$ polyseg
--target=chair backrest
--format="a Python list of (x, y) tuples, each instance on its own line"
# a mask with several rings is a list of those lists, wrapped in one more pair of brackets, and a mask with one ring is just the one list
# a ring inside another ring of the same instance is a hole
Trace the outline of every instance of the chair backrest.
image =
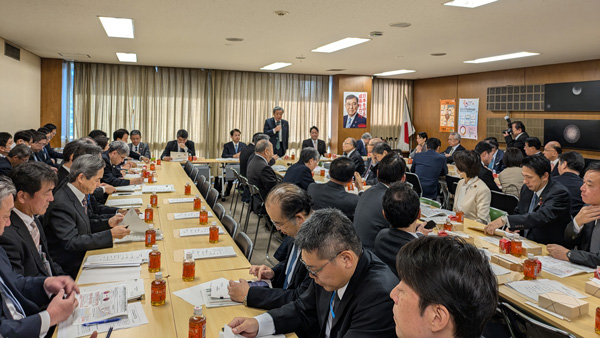
[(196, 185), (199, 191), (200, 191), (202, 186), (206, 181), (207, 180), (205, 176), (200, 174), (196, 176)]
[(236, 179), (236, 177), (232, 170), (236, 170), (239, 171), (240, 165), (238, 164), (227, 164), (225, 167), (225, 179), (228, 180), (232, 180)]
[(513, 195), (495, 191), (491, 191), (491, 202), (490, 206), (504, 211), (510, 215), (514, 214), (516, 208), (519, 202), (518, 198)]
[(248, 184), (249, 189), (251, 196), (251, 211), (257, 215), (263, 214), (264, 212), (264, 201), (259, 189), (256, 185)]
[(420, 181), (417, 175), (413, 173), (408, 173), (408, 172), (404, 175), (406, 175), (406, 182), (411, 183), (414, 189), (421, 198), (422, 195), (422, 189)]
[(189, 176), (192, 181), (195, 182), (197, 177), (199, 173), (199, 170), (197, 168), (193, 167)]
[(239, 167), (238, 165), (237, 169), (232, 167), (231, 169), (230, 169), (232, 173), (235, 178), (235, 179), (239, 181), (240, 180)]
[(460, 180), (460, 178), (448, 175), (445, 176), (449, 193), (453, 195), (455, 195), (457, 184)]
[(250, 261), (252, 256), (253, 248), (254, 246), (250, 238), (243, 232), (240, 232), (235, 235), (234, 240), (236, 244), (240, 249), (246, 258)]
[(439, 202), (423, 197), (421, 197), (420, 200), (421, 203), (437, 208), (441, 208), (441, 204)]
[(559, 329), (536, 320), (524, 314), (509, 304), (502, 301), (499, 305), (512, 337), (517, 338), (523, 337), (532, 338), (574, 338), (575, 336), (569, 333)]
[(223, 206), (219, 203), (217, 202), (213, 208), (215, 215), (221, 222), (222, 220), (225, 215), (225, 210)]
[(236, 234), (238, 229), (238, 224), (232, 217), (228, 215), (224, 215), (223, 220), (222, 218), (221, 222), (226, 230), (229, 234), (230, 236), (235, 237)]
[(186, 161), (185, 165), (184, 166), (184, 170), (188, 176), (190, 176), (193, 168), (193, 164), (189, 161)]
[(503, 216), (508, 214), (504, 211), (499, 209), (493, 208), (495, 207), (490, 207), (489, 216), (490, 216), (490, 220), (493, 221)]
[(217, 202), (218, 196), (219, 194), (217, 190), (213, 188), (211, 188), (206, 198), (206, 201), (208, 205), (211, 209), (214, 208)]
[(210, 182), (208, 180), (204, 182), (204, 183), (199, 190), (202, 196), (206, 199), (210, 188)]

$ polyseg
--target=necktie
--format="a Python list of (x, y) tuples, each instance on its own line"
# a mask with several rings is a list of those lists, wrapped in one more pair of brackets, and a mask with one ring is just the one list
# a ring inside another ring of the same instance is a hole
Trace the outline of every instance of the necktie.
[(135, 150), (133, 151), (138, 152), (138, 147), (136, 144), (135, 149)]
[[(5, 299), (6, 304), (9, 309), (14, 320), (22, 319), (26, 317), (25, 311), (23, 309), (21, 305), (12, 292), (4, 282), (0, 276), (0, 284), (3, 298)], [(11, 301), (14, 309), (9, 305)]]
[(351, 128), (352, 122), (352, 120), (349, 116), (347, 120), (346, 128)]
[(555, 166), (554, 162), (551, 162), (551, 171), (553, 171)]
[(283, 127), (281, 121), (277, 121), (277, 125), (280, 126), (281, 126), (281, 128), (278, 132), (278, 141), (279, 141), (276, 146), (276, 149), (280, 149), (281, 148), (282, 138), (282, 131)]
[(313, 140), (313, 145), (315, 149), (318, 149), (318, 141), (317, 140)]
[(87, 197), (82, 200), (82, 204), (84, 209), (84, 212), (87, 216), (88, 211), (87, 213), (87, 206), (88, 204)]
[(238, 151), (238, 145), (236, 144), (234, 145), (235, 151), (236, 155)]
[(293, 267), (297, 257), (298, 251), (294, 244), (294, 246), (292, 249), (293, 253), (291, 258), (289, 262), (288, 263), (288, 267), (286, 271), (286, 275), (284, 283), (283, 289), (287, 289), (288, 285), (288, 280), (291, 280), (292, 268)]
[(334, 306), (336, 302), (335, 302), (337, 299), (336, 295), (338, 291), (334, 291), (332, 295), (330, 300), (329, 309), (328, 320), (326, 324), (326, 329), (325, 336), (329, 338), (330, 334), (332, 328), (333, 322), (334, 317), (335, 319)]
[(534, 193), (531, 200), (528, 212), (531, 213), (535, 208), (535, 207), (539, 201), (539, 199), (536, 193)]
[(449, 155), (452, 155), (454, 151), (454, 147), (453, 149), (452, 147), (449, 153)]
[(34, 219), (30, 225), (31, 229), (30, 230), (31, 235), (36, 248), (38, 248), (40, 244), (40, 233), (36, 223)]
[(592, 231), (592, 233), (590, 245), (590, 253), (596, 254), (596, 253), (600, 252), (600, 222), (597, 220)]

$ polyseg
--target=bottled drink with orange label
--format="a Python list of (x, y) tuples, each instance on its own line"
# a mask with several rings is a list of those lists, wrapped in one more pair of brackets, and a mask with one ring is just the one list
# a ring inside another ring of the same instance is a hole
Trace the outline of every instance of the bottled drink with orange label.
[(190, 161), (190, 163), (193, 159), (192, 155), (188, 155), (188, 161)]
[(151, 171), (157, 170), (156, 169), (156, 165), (153, 161), (150, 165), (150, 167), (149, 167)]
[(161, 164), (161, 159), (157, 159), (156, 163), (159, 167)]
[(353, 191), (354, 190), (354, 186), (352, 182), (349, 182), (347, 186), (347, 187), (349, 191)]
[(209, 243), (218, 243), (219, 241), (219, 228), (216, 221), (213, 221), (209, 229)]
[(457, 222), (462, 223), (464, 223), (464, 212), (460, 210), (456, 212)]
[(528, 256), (528, 260), (527, 258), (523, 263), (524, 279), (527, 280), (533, 280), (537, 279), (537, 275), (540, 273), (541, 269), (541, 262), (535, 258), (533, 254), (529, 252)]
[(522, 242), (519, 235), (517, 234), (515, 234), (511, 239), (511, 254), (517, 257), (520, 257), (522, 254)]
[(153, 224), (149, 224), (148, 228), (145, 233), (145, 246), (148, 247), (152, 247), (156, 242), (156, 232), (153, 226)]
[(158, 245), (154, 244), (152, 247), (152, 251), (149, 254), (149, 258), (148, 271), (151, 272), (156, 272), (160, 271), (161, 261), (161, 254), (159, 250), (158, 252)]
[(155, 272), (155, 280), (151, 284), (151, 306), (160, 306), (165, 304), (166, 294), (166, 281), (162, 279), (162, 272)]
[(206, 338), (206, 318), (202, 312), (202, 307), (195, 306), (194, 309), (194, 314), (190, 317), (189, 322), (189, 338)]
[(451, 218), (446, 218), (446, 220), (444, 224), (444, 230), (447, 231), (452, 231), (452, 223), (450, 219)]
[(207, 225), (208, 223), (208, 213), (205, 206), (202, 206), (201, 210), (199, 213), (199, 224), (202, 225)]
[(145, 166), (142, 169), (141, 174), (143, 178), (147, 178), (147, 170)]
[(186, 253), (185, 259), (183, 263), (183, 270), (182, 277), (183, 281), (193, 281), (195, 278), (195, 260), (194, 260), (192, 252), (187, 252), (189, 253)]
[(196, 195), (193, 202), (193, 208), (195, 211), (199, 211), (201, 208), (201, 200), (198, 194), (196, 194)]
[(597, 307), (595, 315), (595, 332), (596, 334), (600, 334), (600, 307)]
[(153, 192), (150, 197), (150, 203), (152, 207), (157, 207), (158, 201), (158, 197), (156, 192)]
[(191, 186), (189, 182), (187, 182), (185, 186), (184, 194), (187, 195), (191, 195)]
[(144, 219), (146, 223), (152, 223), (153, 221), (153, 210), (150, 204), (148, 204), (144, 214)]

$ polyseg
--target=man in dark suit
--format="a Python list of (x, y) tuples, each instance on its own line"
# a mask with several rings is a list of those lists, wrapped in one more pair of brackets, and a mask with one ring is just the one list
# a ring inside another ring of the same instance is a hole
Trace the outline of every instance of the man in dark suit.
[(122, 179), (123, 176), (121, 172), (116, 166), (123, 162), (126, 159), (130, 152), (128, 145), (123, 141), (113, 141), (108, 150), (102, 153), (102, 158), (105, 164), (102, 178), (102, 182), (111, 185), (115, 187), (120, 186), (143, 184), (143, 178), (141, 177), (130, 179)]
[(453, 154), (457, 151), (465, 150), (465, 148), (460, 144), (461, 138), (460, 134), (456, 132), (451, 132), (448, 137), (448, 143), (449, 145), (444, 152), (444, 154), (446, 157), (447, 163), (452, 163), (454, 162), (453, 158)]
[(317, 150), (311, 147), (309, 148), (305, 148), (301, 151), (298, 162), (297, 162), (288, 168), (283, 178), (282, 182), (287, 182), (295, 184), (304, 190), (307, 190), (309, 185), (315, 182), (312, 175), (313, 170), (317, 167), (320, 156)]
[[(268, 310), (280, 307), (298, 298), (308, 287), (311, 283), (307, 270), (300, 261), (300, 249), (293, 243), (289, 245), (284, 259), (271, 269), (265, 265), (252, 265), (249, 272), (260, 280), (271, 280), (272, 288), (256, 287), (249, 287), (248, 282), (244, 280), (229, 282), (229, 293), (232, 300), (243, 303), (249, 307), (259, 308)], [(305, 191), (293, 184), (287, 183), (280, 183), (270, 192), (265, 202), (269, 217), (278, 230), (291, 237), (295, 237), (304, 222), (311, 214), (311, 200)]]
[[(498, 288), (496, 278), (486, 257), (475, 247), (457, 236), (428, 236), (407, 244), (399, 251), (396, 267), (401, 282), (391, 292), (390, 297), (394, 300), (393, 315), (396, 326), (396, 337), (481, 337), (487, 323), (497, 311), (498, 297)], [(439, 290), (452, 290), (447, 292), (439, 292)]]
[[(2, 291), (0, 311), (0, 336), (7, 337), (42, 337), (46, 335), (51, 327), (67, 319), (78, 306), (78, 302), (74, 295), (79, 292), (78, 287), (69, 276), (51, 277), (25, 277), (15, 272), (4, 249), (0, 248), (0, 284)], [(15, 189), (9, 178), (0, 178), (0, 236), (3, 235), (5, 229), (11, 225), (10, 216), (13, 206)]]
[(41, 132), (33, 130), (31, 133), (32, 137), (31, 149), (33, 154), (29, 160), (34, 161), (45, 163), (51, 166), (55, 165), (50, 158), (50, 157), (46, 155), (43, 151), (44, 147), (47, 145), (48, 141), (45, 134)]
[(273, 169), (268, 164), (273, 155), (273, 146), (269, 141), (261, 140), (256, 144), (255, 151), (255, 155), (249, 163), (247, 170), (247, 176), (249, 184), (256, 185), (260, 191), (263, 200), (265, 199), (268, 193), (279, 181), (279, 180)]
[(238, 129), (234, 129), (230, 131), (230, 136), (232, 141), (224, 144), (224, 148), (221, 157), (224, 158), (239, 158), (241, 152), (246, 146), (245, 142), (240, 142), (241, 135), (241, 131)]
[(418, 227), (424, 229), (418, 222), (420, 211), (420, 200), (417, 194), (409, 184), (401, 182), (397, 182), (390, 185), (383, 197), (382, 205), (385, 219), (390, 223), (391, 227), (382, 229), (376, 236), (374, 244), (374, 252), (382, 261), (388, 265), (393, 272), (396, 272), (396, 259), (398, 252), (402, 246), (415, 239), (423, 236), (422, 232), (417, 232)]
[[(511, 124), (512, 135), (506, 132), (503, 133), (507, 147), (514, 147), (520, 149), (524, 155), (526, 155), (524, 149), (525, 141), (529, 136), (526, 131), (524, 124), (520, 121), (516, 121)], [(514, 140), (513, 138), (514, 135)]]
[[(308, 186), (307, 192), (312, 200), (314, 210), (329, 208), (335, 208), (343, 212), (350, 220), (354, 219), (355, 212), (359, 199), (359, 195), (347, 192), (345, 189), (355, 175), (354, 163), (349, 158), (343, 157), (339, 157), (332, 161), (329, 172), (330, 179), (326, 184), (314, 183)], [(361, 181), (357, 180), (356, 188), (361, 194), (363, 189)]]
[(493, 149), (492, 158), (490, 162), (487, 167), (490, 170), (494, 173), (499, 174), (505, 167), (503, 162), (504, 152), (503, 150), (499, 149), (499, 144), (496, 137), (489, 137), (483, 140), (490, 144)]
[(146, 143), (141, 142), (141, 134), (140, 130), (132, 130), (130, 136), (131, 143), (129, 144), (130, 150), (129, 157), (146, 162), (147, 164), (151, 158), (150, 149)]
[(177, 131), (177, 136), (176, 140), (169, 141), (166, 146), (162, 154), (161, 155), (161, 159), (168, 161), (172, 159), (170, 155), (171, 152), (186, 152), (192, 156), (196, 156), (195, 146), (194, 142), (188, 139), (189, 134), (186, 130), (182, 129)]
[[(255, 133), (253, 136), (253, 141), (241, 150), (239, 158), (240, 160), (240, 174), (245, 177), (247, 177), (247, 168), (250, 161), (254, 156), (255, 152), (255, 145), (261, 140), (269, 140), (268, 135), (261, 133)], [(273, 157), (268, 165), (271, 165), (275, 163), (275, 159)]]
[(296, 238), (296, 244), (301, 250), (302, 258), (301, 262), (306, 268), (313, 280), (309, 287), (298, 299), (283, 306), (253, 318), (235, 318), (228, 324), (233, 328), (233, 332), (248, 337), (255, 337), (259, 329), (262, 334), (281, 334), (291, 332), (301, 332), (300, 337), (396, 337), (394, 330), (394, 322), (391, 316), (393, 303), (389, 296), (390, 292), (398, 282), (397, 278), (384, 263), (368, 250), (363, 250), (361, 243), (349, 219), (338, 210), (332, 209), (316, 210), (313, 216), (305, 221)]
[(317, 127), (313, 125), (310, 129), (310, 132), (311, 138), (307, 139), (302, 142), (302, 148), (311, 147), (317, 149), (321, 157), (322, 156), (327, 152), (325, 141), (318, 139), (319, 135), (319, 131)]
[(282, 107), (277, 106), (273, 108), (273, 117), (265, 120), (263, 131), (270, 137), (270, 142), (273, 144), (274, 154), (280, 157), (284, 156), (288, 148), (289, 130), (289, 126), (288, 121), (282, 119), (284, 111)]
[[(52, 157), (48, 151), (49, 145), (51, 140), (53, 136), (53, 132), (49, 129), (45, 127), (40, 127), (37, 131), (45, 135), (46, 137), (46, 141), (44, 146), (37, 154), (40, 159), (45, 163), (53, 167), (58, 168), (58, 164), (57, 160)], [(49, 149), (52, 149), (55, 154), (60, 154), (55, 152), (52, 148)]]
[(367, 124), (367, 119), (363, 116), (358, 114), (359, 102), (359, 98), (352, 94), (345, 97), (345, 109), (347, 113), (343, 119), (343, 128), (366, 128)]
[(583, 156), (577, 152), (573, 151), (559, 155), (557, 167), (560, 175), (552, 177), (553, 180), (562, 184), (568, 189), (571, 200), (571, 214), (574, 218), (584, 205), (581, 194), (581, 188), (583, 184), (583, 181), (580, 175), (583, 171), (585, 167), (585, 162)]
[[(75, 279), (87, 250), (91, 250), (112, 247), (114, 238), (122, 238), (129, 234), (130, 230), (119, 224), (123, 219), (123, 215), (119, 214), (112, 217), (108, 220), (93, 218), (89, 215), (87, 205), (88, 201), (87, 195), (93, 192), (103, 174), (104, 166), (104, 161), (96, 155), (82, 155), (74, 161), (69, 174), (69, 183), (58, 190), (44, 217), (44, 229), (46, 234), (51, 255), (67, 274)], [(123, 143), (127, 147), (123, 141), (115, 141)]]
[(14, 208), (10, 216), (12, 226), (5, 229), (4, 233), (0, 238), (0, 244), (5, 250), (16, 273), (25, 276), (41, 276), (45, 277), (63, 275), (63, 270), (58, 264), (54, 263), (49, 253), (45, 234), (41, 224), (36, 215), (44, 215), (49, 203), (53, 200), (52, 191), (56, 183), (56, 174), (46, 165), (36, 162), (30, 162), (17, 167), (11, 174), (11, 178), (15, 186), (16, 192), (14, 203)]
[(555, 141), (549, 141), (544, 147), (543, 153), (546, 158), (551, 162), (551, 176), (554, 177), (560, 175), (558, 168), (559, 161), (559, 157), (562, 153), (562, 148), (559, 142)]
[(6, 157), (0, 158), (0, 175), (8, 175), (12, 169), (24, 163), (28, 162), (32, 154), (31, 150), (27, 145), (21, 144), (11, 149)]
[(13, 138), (11, 134), (7, 132), (0, 132), (0, 158), (7, 157), (8, 153), (12, 148), (14, 143)]
[(583, 200), (586, 204), (566, 227), (564, 235), (566, 248), (560, 245), (551, 244), (547, 246), (548, 252), (555, 258), (594, 268), (600, 265), (600, 220), (600, 179), (600, 162), (593, 162), (588, 167), (584, 177), (584, 183), (581, 188), (581, 195)]
[(445, 176), (448, 172), (446, 157), (442, 154), (438, 153), (441, 143), (439, 139), (435, 138), (430, 138), (426, 141), (427, 147), (427, 151), (415, 154), (411, 168), (411, 173), (416, 173), (420, 181), (422, 189), (422, 196), (436, 200), (439, 192), (439, 184), (438, 180), (440, 176)]
[(550, 179), (550, 162), (541, 155), (528, 156), (523, 160), (522, 169), (524, 184), (521, 190), (518, 205), (513, 215), (503, 216), (488, 224), (485, 228), (486, 233), (493, 234), (494, 230), (506, 225), (510, 231), (520, 230), (521, 235), (533, 241), (543, 244), (557, 243), (561, 245), (564, 241), (564, 229), (571, 220), (570, 210), (571, 204), (568, 190), (561, 184)]
[(63, 158), (63, 154), (56, 151), (51, 147), (50, 142), (56, 135), (57, 133), (57, 126), (51, 123), (47, 123), (41, 128), (45, 128), (50, 131), (50, 135), (46, 135), (48, 136), (48, 143), (45, 148), (46, 153), (58, 164), (58, 159), (62, 159)]
[(367, 146), (367, 151), (369, 155), (368, 159), (365, 163), (365, 172), (362, 176), (363, 180), (366, 185), (374, 185), (377, 183), (376, 172), (376, 166), (378, 161), (376, 155), (374, 154), (374, 150), (376, 145), (384, 142), (379, 138), (372, 138)]
[(372, 137), (370, 133), (364, 133), (361, 138), (357, 142), (357, 146), (356, 148), (358, 152), (361, 156), (367, 156), (368, 154), (367, 147), (371, 141)]
[(378, 179), (379, 183), (365, 191), (361, 196), (357, 205), (353, 223), (357, 233), (366, 249), (374, 251), (375, 247), (374, 245), (376, 237), (381, 230), (390, 227), (390, 223), (385, 218), (382, 212), (383, 208), (382, 205), (383, 197), (389, 185), (395, 182), (399, 182), (404, 181), (405, 177), (406, 165), (403, 159), (397, 154), (392, 152), (382, 159), (378, 164)]
[(360, 176), (364, 175), (365, 167), (364, 161), (361, 156), (356, 149), (357, 141), (353, 138), (349, 137), (343, 142), (342, 149), (345, 156), (349, 158), (354, 162), (355, 166), (355, 170)]
[(525, 141), (524, 151), (527, 156), (531, 156), (539, 154), (541, 155), (542, 153), (542, 145), (540, 140), (536, 137), (528, 137)]
[(484, 141), (480, 141), (476, 146), (474, 150), (479, 154), (481, 159), (480, 170), (478, 176), (488, 187), (490, 191), (494, 191), (501, 192), (500, 188), (499, 188), (494, 179), (493, 174), (491, 170), (489, 170), (489, 165), (493, 158), (493, 148), (491, 144)]

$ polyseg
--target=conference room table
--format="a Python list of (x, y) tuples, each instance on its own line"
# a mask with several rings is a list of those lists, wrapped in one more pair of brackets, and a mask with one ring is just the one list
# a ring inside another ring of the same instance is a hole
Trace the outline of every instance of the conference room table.
[[(220, 234), (218, 243), (214, 244), (209, 243), (208, 236), (179, 237), (179, 229), (201, 226), (197, 218), (191, 219), (173, 220), (173, 213), (193, 212), (193, 203), (180, 203), (168, 204), (166, 199), (192, 197), (200, 193), (192, 185), (192, 194), (188, 196), (184, 195), (184, 188), (189, 179), (179, 162), (171, 162), (163, 161), (161, 166), (156, 166), (157, 182), (149, 185), (173, 184), (176, 192), (158, 193), (158, 205), (154, 209), (154, 226), (163, 233), (163, 240), (157, 241), (161, 257), (161, 270), (167, 283), (166, 303), (162, 306), (151, 306), (150, 285), (154, 278), (154, 273), (148, 273), (148, 264), (142, 264), (140, 277), (144, 280), (145, 296), (141, 303), (149, 324), (113, 331), (111, 337), (188, 337), (188, 321), (193, 312), (193, 305), (173, 294), (174, 292), (223, 277), (231, 280), (254, 279), (248, 272), (251, 265), (217, 218), (209, 217), (209, 225), (215, 220), (224, 233)], [(210, 338), (217, 338), (223, 326), (237, 316), (253, 317), (264, 312), (263, 310), (249, 308), (241, 305), (211, 308), (203, 307), (203, 312), (207, 319), (206, 335)], [(196, 260), (195, 281), (187, 282), (182, 281), (183, 261), (183, 249), (232, 246), (236, 253), (235, 257), (204, 259)], [(92, 255), (123, 252), (146, 249), (143, 242), (116, 243), (112, 248), (87, 251), (86, 258)], [(150, 193), (140, 196), (111, 196), (110, 199), (119, 198), (142, 198), (144, 205), (139, 209), (144, 210), (150, 199)], [(201, 203), (212, 213), (203, 198)], [(293, 333), (285, 337), (296, 337)], [(57, 337), (57, 329), (53, 337)], [(106, 333), (100, 333), (101, 338)]]

